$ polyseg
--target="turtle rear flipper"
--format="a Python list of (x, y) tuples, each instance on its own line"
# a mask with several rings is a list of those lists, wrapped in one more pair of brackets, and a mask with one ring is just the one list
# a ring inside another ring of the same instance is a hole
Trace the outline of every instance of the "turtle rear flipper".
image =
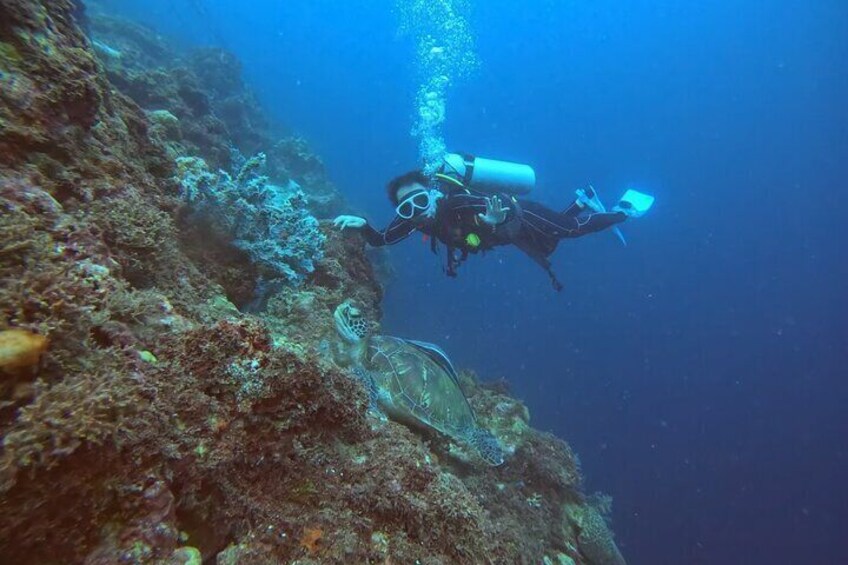
[(368, 411), (373, 414), (379, 415), (381, 419), (386, 419), (379, 407), (378, 402), (379, 391), (373, 377), (370, 372), (361, 367), (354, 367), (351, 372), (363, 383), (369, 398), (369, 402)]
[(489, 465), (496, 466), (503, 464), (505, 460), (504, 453), (497, 438), (488, 431), (480, 428), (473, 428), (466, 433), (466, 438), (468, 442)]

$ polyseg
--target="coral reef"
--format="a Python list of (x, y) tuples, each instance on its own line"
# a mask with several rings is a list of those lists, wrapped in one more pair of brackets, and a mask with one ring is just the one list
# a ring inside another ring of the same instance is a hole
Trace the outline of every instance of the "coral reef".
[[(180, 55), (158, 34), (133, 22), (99, 13), (93, 20), (94, 44), (102, 46), (96, 51), (112, 84), (146, 110), (155, 137), (162, 141), (172, 157), (199, 156), (207, 162), (212, 170), (238, 170), (242, 165), (237, 156), (242, 153), (252, 155), (264, 150), (268, 156), (266, 173), (273, 184), (285, 187), (293, 180), (303, 189), (311, 213), (323, 218), (338, 214), (344, 207), (344, 201), (328, 179), (323, 163), (309, 148), (307, 142), (300, 137), (281, 134), (282, 128), (266, 119), (254, 95), (243, 83), (241, 65), (232, 53), (216, 48), (200, 48)], [(104, 46), (121, 55), (104, 53)]]
[[(462, 384), (481, 422), (501, 439), (508, 452), (505, 464), (495, 468), (457, 458), (450, 439), (368, 416), (368, 392), (324, 354), (322, 343), (333, 330), (333, 309), (346, 299), (354, 299), (368, 317), (379, 320), (382, 289), (361, 240), (336, 233), (308, 207), (330, 209), (339, 200), (318, 162), (298, 140), (274, 145), (262, 131), (258, 108), (244, 98), (236, 62), (208, 51), (189, 57), (196, 70), (187, 68), (160, 37), (140, 26), (92, 15), (93, 43), (79, 30), (70, 0), (1, 0), (0, 5), (0, 349), (0, 556), (7, 563), (490, 563), (622, 563), (597, 500), (583, 496), (577, 459), (563, 441), (530, 428), (528, 410), (501, 388), (484, 386), (466, 372)], [(282, 282), (253, 313), (246, 313), (261, 280)], [(264, 171), (259, 159), (241, 162), (232, 146), (252, 154), (270, 147)]]
[(92, 18), (92, 31), (95, 43), (112, 49), (121, 56), (104, 54), (102, 49), (95, 50), (110, 82), (144, 109), (162, 116), (170, 115), (171, 126), (163, 134), (166, 141), (172, 142), (171, 149), (179, 154), (200, 155), (215, 168), (230, 168), (230, 146), (235, 142), (243, 152), (252, 153), (272, 145), (270, 134), (254, 96), (242, 85), (240, 64), (232, 55), (218, 49), (199, 50), (180, 58), (164, 39), (153, 31), (132, 22), (100, 14)]

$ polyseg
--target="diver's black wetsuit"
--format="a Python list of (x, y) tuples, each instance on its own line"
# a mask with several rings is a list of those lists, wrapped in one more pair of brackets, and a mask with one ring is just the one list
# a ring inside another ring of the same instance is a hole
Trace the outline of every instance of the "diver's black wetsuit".
[(560, 239), (578, 237), (602, 230), (625, 220), (627, 216), (622, 212), (596, 213), (580, 208), (576, 202), (560, 213), (532, 201), (513, 198), (507, 195), (499, 195), (504, 205), (510, 208), (505, 221), (497, 226), (490, 226), (479, 220), (478, 214), (486, 214), (486, 195), (462, 189), (452, 191), (439, 201), (435, 218), (424, 225), (417, 225), (412, 221), (398, 216), (381, 232), (366, 224), (361, 231), (371, 246), (392, 245), (406, 238), (416, 229), (431, 237), (432, 250), (436, 252), (436, 239), (446, 245), (448, 252), (446, 272), (449, 276), (456, 276), (456, 267), (472, 253), (489, 250), (497, 246), (513, 244), (524, 252), (547, 271), (556, 290), (561, 290), (562, 286), (551, 271), (549, 257), (555, 250)]

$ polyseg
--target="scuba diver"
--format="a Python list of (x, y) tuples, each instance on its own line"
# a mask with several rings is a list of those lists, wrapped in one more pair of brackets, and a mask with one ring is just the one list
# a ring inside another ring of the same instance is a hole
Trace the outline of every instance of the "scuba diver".
[(432, 251), (436, 254), (439, 241), (447, 247), (446, 275), (455, 277), (459, 266), (472, 254), (488, 251), (498, 246), (515, 245), (546, 271), (555, 290), (562, 291), (562, 286), (551, 269), (550, 257), (561, 239), (579, 237), (612, 227), (624, 243), (623, 237), (616, 226), (628, 219), (642, 216), (653, 205), (654, 197), (629, 189), (611, 210), (607, 211), (592, 187), (577, 190), (575, 200), (560, 213), (536, 202), (518, 197), (528, 193), (535, 183), (535, 174), (532, 168), (525, 165), (452, 153), (446, 155), (442, 166), (432, 179), (416, 169), (388, 182), (388, 196), (395, 207), (396, 216), (384, 230), (378, 231), (360, 216), (342, 215), (335, 218), (334, 224), (341, 229), (354, 229), (360, 232), (371, 246), (394, 245), (417, 230), (429, 237)]

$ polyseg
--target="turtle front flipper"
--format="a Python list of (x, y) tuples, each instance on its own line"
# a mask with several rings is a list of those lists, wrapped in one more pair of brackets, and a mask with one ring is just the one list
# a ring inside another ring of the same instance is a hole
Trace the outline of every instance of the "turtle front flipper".
[(381, 420), (385, 420), (385, 416), (379, 407), (378, 403), (379, 391), (373, 377), (370, 372), (361, 367), (354, 367), (351, 371), (363, 384), (368, 394), (369, 400), (368, 412), (372, 414), (378, 415)]
[(471, 428), (464, 434), (466, 440), (489, 465), (496, 466), (503, 464), (505, 460), (503, 451), (498, 440), (493, 434), (486, 430), (479, 428)]

